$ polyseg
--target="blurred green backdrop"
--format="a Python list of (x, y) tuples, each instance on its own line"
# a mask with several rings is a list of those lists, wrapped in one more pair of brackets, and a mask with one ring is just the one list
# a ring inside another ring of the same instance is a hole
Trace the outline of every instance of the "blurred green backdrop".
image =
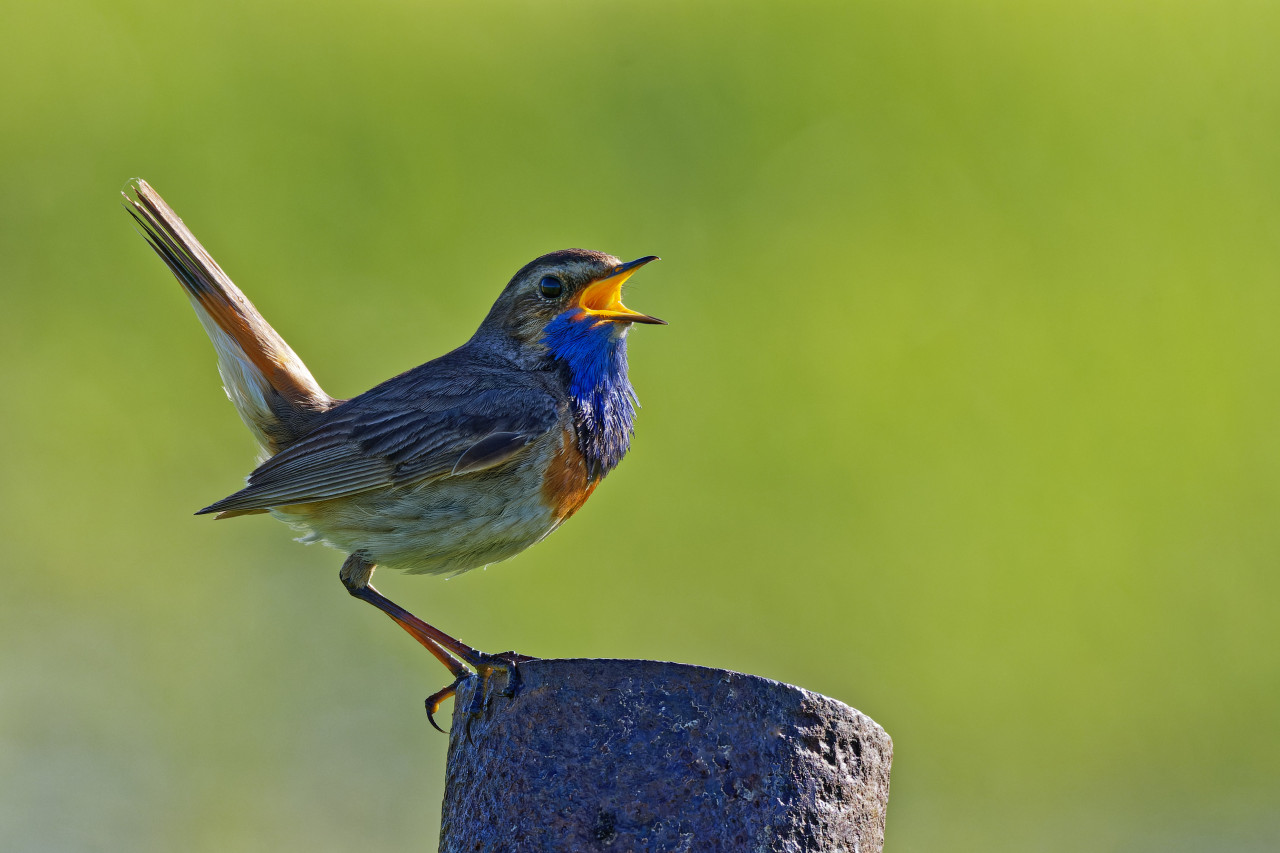
[(1280, 66), (1278, 6), (1260, 2), (863, 2), (826, 4), (509, 2), (447, 6), (402, 2), (176, 3), (51, 0), (5, 8), (0, 43), (0, 431), (0, 510), (5, 590), (0, 599), (0, 848), (26, 851), (431, 850), (437, 829), (446, 740), (427, 727), (420, 701), (445, 675), (413, 642), (339, 586), (337, 553), (292, 544), (288, 529), (261, 516), (218, 524), (190, 513), (237, 488), (252, 464), (251, 441), (218, 386), (212, 349), (173, 280), (130, 227), (114, 193), (134, 174), (154, 183), (335, 396), (348, 396), (464, 341), (514, 269), (539, 253), (571, 245), (666, 259), (636, 278), (628, 302), (672, 322), (632, 335), (633, 379), (644, 403), (633, 453), (572, 524), (518, 559), (452, 580), (381, 576), (387, 594), (478, 646), (558, 656), (662, 657), (759, 673), (828, 693), (872, 714), (896, 739), (890, 851), (1274, 850), (1280, 842), (1280, 440)]

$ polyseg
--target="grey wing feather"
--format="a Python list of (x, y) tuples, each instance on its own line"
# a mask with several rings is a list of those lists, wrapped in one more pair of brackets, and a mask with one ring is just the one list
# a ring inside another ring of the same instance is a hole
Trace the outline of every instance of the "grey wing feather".
[(467, 474), (503, 463), (558, 423), (556, 400), (539, 388), (492, 388), (472, 394), (440, 394), (405, 405), (390, 405), (394, 400), (379, 400), (374, 391), (334, 408), (314, 431), (269, 460), (251, 474), (246, 488), (201, 510), (197, 514), (258, 509), (327, 500), (378, 488), (402, 486), (437, 477)]

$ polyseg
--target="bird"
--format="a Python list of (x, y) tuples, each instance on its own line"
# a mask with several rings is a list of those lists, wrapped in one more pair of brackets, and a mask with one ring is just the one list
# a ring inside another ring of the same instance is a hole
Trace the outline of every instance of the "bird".
[(344, 401), (324, 393), (304, 363), (236, 286), (162, 197), (144, 179), (134, 178), (121, 193), (143, 237), (178, 280), (214, 346), (224, 390), (261, 449), (260, 463), (240, 490), (197, 511), (223, 519), (265, 512), (299, 530), (303, 542), (322, 542), (348, 555), (338, 573), (349, 594), (385, 612), (449, 669), (454, 681), (425, 700), (431, 725), (441, 704), (468, 678), (482, 678), (473, 701), (480, 701), (485, 681), (500, 671), (518, 685), (518, 664), (535, 659), (515, 652), (492, 654), (479, 651), (417, 617), (379, 593), (370, 581), (377, 566), (417, 574), (459, 573), (510, 558), (543, 539), (576, 513), (630, 449), (638, 401), (628, 377), (627, 336), (633, 324), (666, 325), (661, 319), (626, 308), (620, 296), (625, 282), (656, 255), (625, 262), (603, 252), (580, 249), (557, 250), (528, 262), (509, 280), (472, 337), (455, 349)]

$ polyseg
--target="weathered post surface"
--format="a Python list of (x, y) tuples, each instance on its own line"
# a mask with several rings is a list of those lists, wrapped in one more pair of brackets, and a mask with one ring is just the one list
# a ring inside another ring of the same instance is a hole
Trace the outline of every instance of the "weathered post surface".
[(492, 679), (479, 711), (473, 713), (475, 679), (462, 686), (456, 698), (449, 749), (440, 850), (444, 853), (475, 851), (807, 851), (870, 853), (882, 850), (892, 754), (892, 740), (872, 719), (836, 700), (772, 680), (720, 670), (655, 660), (540, 660), (520, 665), (520, 689), (508, 697), (502, 676)]

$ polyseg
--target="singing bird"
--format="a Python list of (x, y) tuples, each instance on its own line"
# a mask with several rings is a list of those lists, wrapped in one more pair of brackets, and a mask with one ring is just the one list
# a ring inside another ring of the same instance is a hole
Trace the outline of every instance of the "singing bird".
[(383, 610), (449, 668), (454, 682), (426, 700), (430, 718), (465, 678), (513, 670), (525, 655), (482, 653), (421, 620), (381, 595), (369, 582), (376, 566), (430, 574), (461, 572), (512, 557), (548, 535), (576, 512), (629, 450), (637, 404), (628, 376), (626, 338), (632, 324), (664, 324), (661, 320), (629, 309), (620, 301), (623, 284), (654, 255), (627, 262), (600, 252), (572, 248), (543, 255), (522, 267), (507, 284), (474, 335), (460, 347), (345, 401), (327, 396), (300, 359), (239, 290), (159, 194), (140, 178), (126, 186), (125, 205), (149, 243), (181, 284), (215, 348), (225, 391), (262, 449), (265, 459), (249, 476), (245, 488), (197, 512), (221, 518), (267, 512), (302, 532), (303, 542), (322, 542), (348, 554), (339, 575), (350, 594)]

